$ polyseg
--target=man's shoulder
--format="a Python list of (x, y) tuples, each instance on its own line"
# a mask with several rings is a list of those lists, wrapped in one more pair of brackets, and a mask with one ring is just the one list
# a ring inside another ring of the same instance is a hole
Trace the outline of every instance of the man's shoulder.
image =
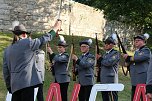
[(119, 54), (119, 51), (115, 49), (112, 49), (114, 50), (110, 53), (115, 54)]
[(90, 58), (91, 57), (96, 57), (91, 53), (89, 53)]
[(66, 52), (65, 52), (62, 54), (68, 56), (70, 55)]

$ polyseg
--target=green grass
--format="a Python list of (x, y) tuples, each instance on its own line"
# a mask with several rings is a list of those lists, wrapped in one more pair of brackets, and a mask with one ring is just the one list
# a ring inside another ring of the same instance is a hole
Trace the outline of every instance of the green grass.
[(0, 58), (1, 56), (0, 61), (0, 68), (1, 66), (0, 71), (0, 101), (4, 101), (4, 100), (6, 93), (6, 89), (5, 84), (3, 78), (2, 71), (2, 67), (3, 53), (4, 48), (9, 44), (10, 44), (11, 40), (12, 40), (11, 35), (12, 37), (12, 34), (8, 34), (0, 33)]
[[(2, 72), (2, 64), (3, 54), (4, 48), (8, 46), (10, 43), (11, 45), (12, 38), (12, 34), (10, 34), (0, 33), (0, 58), (1, 56), (0, 61), (0, 68), (1, 66), (0, 71), (0, 101), (5, 101), (6, 92), (7, 92), (4, 82)], [(130, 78), (129, 76), (125, 77), (122, 73), (122, 71), (120, 67), (119, 70), (119, 83), (123, 83), (125, 86), (125, 87), (124, 91), (120, 92), (119, 93), (119, 101), (129, 101), (130, 99), (130, 90), (131, 92)], [(48, 91), (51, 82), (53, 82), (53, 78), (50, 72), (46, 70), (45, 76), (44, 91), (44, 95), (45, 99), (47, 95), (47, 89)], [(79, 55), (81, 54), (79, 48), (79, 43), (77, 43), (81, 40), (86, 39), (88, 38), (84, 37), (74, 36), (74, 40), (73, 40), (75, 44), (75, 52), (78, 56)], [(56, 50), (56, 46), (58, 39), (56, 38), (54, 39), (52, 39), (54, 40), (50, 42), (51, 46), (55, 52)], [(72, 43), (71, 36), (65, 36), (65, 40), (66, 40), (68, 44), (69, 42), (69, 46), (67, 50), (69, 53), (70, 49), (70, 44)], [(73, 87), (74, 83), (77, 83), (71, 80), (69, 87), (69, 100), (71, 95), (71, 94)], [(94, 55), (95, 46), (94, 48), (95, 44), (95, 40), (93, 38), (93, 44), (91, 50), (91, 51)], [(95, 101), (101, 101), (101, 93), (98, 93), (97, 100)], [(33, 34), (33, 38), (40, 36), (42, 35), (40, 34)], [(102, 46), (102, 42), (99, 42), (99, 45)], [(45, 46), (43, 47), (44, 49), (45, 51)], [(101, 51), (102, 53), (102, 50)]]

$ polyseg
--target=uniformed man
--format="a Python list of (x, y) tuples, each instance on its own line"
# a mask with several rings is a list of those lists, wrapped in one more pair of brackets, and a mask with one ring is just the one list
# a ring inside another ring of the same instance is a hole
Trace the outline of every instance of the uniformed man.
[(152, 100), (152, 57), (151, 55), (150, 63), (147, 74), (147, 78), (146, 87), (146, 92), (148, 97)]
[(36, 85), (41, 84), (42, 84), (41, 74), (40, 73), (35, 65), (35, 58), (36, 53), (35, 51), (39, 49), (42, 45), (51, 40), (56, 34), (56, 32), (60, 30), (61, 25), (61, 21), (57, 20), (52, 30), (41, 37), (39, 38), (34, 39), (28, 38), (28, 34), (29, 34), (26, 29), (22, 24), (15, 27), (13, 31), (14, 35), (16, 40), (9, 46), (5, 49), (4, 53), (3, 62), (3, 74), (7, 89), (8, 89), (11, 94), (12, 92), (12, 101), (34, 101), (34, 89)]
[(92, 42), (92, 41), (90, 38), (89, 40), (85, 40), (80, 42), (79, 45), (80, 43), (80, 47), (82, 54), (79, 58), (75, 55), (73, 53), (72, 58), (72, 59), (76, 61), (76, 66), (75, 71), (78, 75), (78, 81), (80, 84), (81, 85), (79, 93), (79, 101), (89, 101), (89, 98), (92, 87), (94, 83), (94, 67), (95, 59), (94, 55), (92, 55), (89, 51), (90, 46)]
[[(103, 56), (99, 55), (97, 55), (98, 62), (97, 62), (98, 64), (101, 68), (100, 74), (100, 78), (101, 84), (105, 84), (118, 83), (118, 67), (120, 58), (119, 56), (119, 52), (116, 50), (114, 50), (115, 41), (112, 37), (108, 37), (105, 41), (104, 39), (104, 49), (106, 52)], [(102, 97), (103, 101), (118, 101), (118, 95), (116, 91), (103, 91), (102, 93)]]
[(135, 91), (137, 84), (146, 84), (147, 75), (147, 71), (149, 66), (150, 56), (151, 53), (149, 48), (146, 46), (144, 45), (147, 43), (145, 43), (147, 39), (146, 36), (142, 35), (138, 35), (134, 37), (134, 44), (136, 49), (134, 55), (135, 56), (130, 56), (127, 54), (123, 54), (124, 59), (125, 59), (127, 64), (129, 65), (130, 69), (131, 82), (132, 88), (131, 100), (133, 101), (133, 99)]
[(58, 54), (53, 53), (52, 49), (49, 47), (48, 46), (48, 51), (50, 54), (49, 53), (50, 57), (50, 60), (51, 58), (54, 62), (53, 67), (54, 71), (54, 75), (55, 83), (59, 83), (60, 87), (62, 101), (68, 101), (67, 95), (68, 87), (70, 81), (70, 77), (69, 73), (67, 69), (68, 59), (69, 61), (69, 56), (67, 52), (66, 51), (66, 47), (68, 46), (65, 40), (63, 41), (60, 40), (58, 43), (57, 47), (58, 53)]

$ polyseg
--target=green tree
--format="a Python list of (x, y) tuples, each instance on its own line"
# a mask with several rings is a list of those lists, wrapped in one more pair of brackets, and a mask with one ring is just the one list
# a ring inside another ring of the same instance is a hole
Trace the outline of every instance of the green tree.
[(82, 3), (100, 10), (104, 10), (103, 11), (106, 19), (110, 21), (116, 21), (127, 24), (127, 25), (132, 26), (135, 30), (136, 32), (141, 33), (149, 31), (152, 31), (152, 0), (74, 0), (81, 3)]

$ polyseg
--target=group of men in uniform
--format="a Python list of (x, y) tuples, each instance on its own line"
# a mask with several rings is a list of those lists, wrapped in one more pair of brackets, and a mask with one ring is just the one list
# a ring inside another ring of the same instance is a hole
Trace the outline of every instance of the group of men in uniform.
[[(53, 29), (49, 32), (39, 38), (34, 39), (28, 38), (28, 33), (26, 29), (23, 25), (16, 26), (13, 31), (14, 35), (14, 39), (17, 39), (11, 45), (6, 48), (4, 52), (3, 67), (3, 73), (6, 86), (9, 92), (12, 93), (12, 101), (34, 101), (34, 88), (37, 87), (41, 88), (40, 95), (38, 94), (40, 100), (38, 101), (43, 101), (43, 95), (44, 69), (43, 71), (44, 65), (43, 56), (40, 56), (41, 60), (39, 58), (39, 54), (45, 54), (40, 49), (42, 45), (47, 43), (47, 42), (52, 40), (52, 39), (60, 29), (61, 25), (61, 21), (59, 19), (54, 25)], [(90, 92), (95, 82), (94, 75), (94, 70), (95, 58), (97, 58), (97, 62), (101, 69), (100, 74), (100, 83), (103, 84), (114, 83), (118, 83), (118, 70), (120, 57), (120, 53), (114, 49), (116, 42), (112, 37), (108, 37), (104, 42), (104, 46), (105, 54), (101, 55), (102, 54), (96, 54), (96, 56), (91, 53), (90, 52), (91, 43), (90, 39), (81, 41), (79, 44), (82, 55), (78, 57), (73, 53), (72, 58), (76, 63), (76, 67), (74, 71), (78, 78), (78, 82), (81, 86), (79, 94), (79, 101), (89, 101)], [(151, 53), (149, 48), (145, 46), (146, 39), (143, 35), (139, 35), (134, 37), (134, 41), (136, 49), (134, 56), (130, 56), (127, 54), (123, 54), (124, 59), (130, 68), (130, 72), (132, 88), (132, 101), (137, 84), (146, 84), (146, 80), (148, 83), (147, 88), (147, 92), (150, 98), (152, 92), (151, 87), (152, 81), (151, 77), (152, 71), (151, 66), (149, 66), (150, 61)], [(61, 92), (62, 101), (68, 101), (67, 95), (68, 87), (70, 80), (70, 76), (67, 67), (69, 60), (69, 55), (66, 51), (67, 44), (66, 41), (59, 41), (57, 47), (58, 53), (54, 53), (50, 47), (47, 48), (51, 62), (53, 59), (54, 63), (52, 69), (54, 72), (54, 78), (56, 83), (59, 83)], [(116, 91), (102, 91), (102, 97), (103, 101), (118, 101), (118, 95)], [(37, 64), (42, 61), (42, 64)], [(148, 74), (148, 80), (146, 79)]]

